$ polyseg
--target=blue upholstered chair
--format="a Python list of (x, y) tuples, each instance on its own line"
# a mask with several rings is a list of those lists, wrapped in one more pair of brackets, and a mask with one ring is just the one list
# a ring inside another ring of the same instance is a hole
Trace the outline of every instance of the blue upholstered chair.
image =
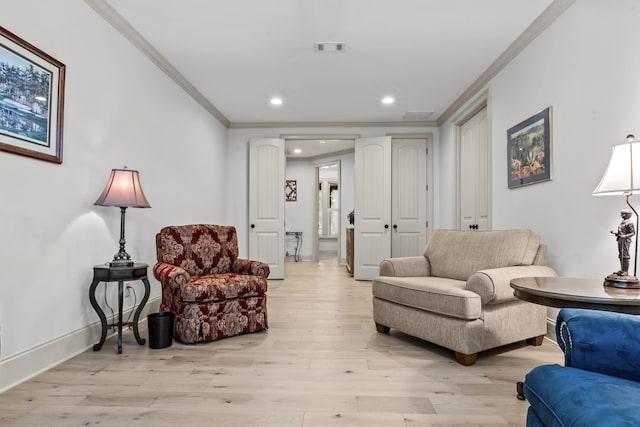
[(640, 317), (610, 312), (574, 309), (562, 309), (557, 317), (556, 330), (557, 341), (565, 354), (565, 366), (545, 365), (534, 368), (525, 378), (524, 393), (530, 404), (527, 416), (527, 427), (548, 426), (596, 426), (601, 427), (640, 426)]

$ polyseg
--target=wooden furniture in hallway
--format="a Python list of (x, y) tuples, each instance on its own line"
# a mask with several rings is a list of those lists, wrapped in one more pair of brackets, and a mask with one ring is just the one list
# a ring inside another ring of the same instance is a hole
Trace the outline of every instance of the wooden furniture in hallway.
[(353, 276), (354, 260), (354, 228), (350, 227), (351, 228), (346, 228), (346, 267), (351, 276)]

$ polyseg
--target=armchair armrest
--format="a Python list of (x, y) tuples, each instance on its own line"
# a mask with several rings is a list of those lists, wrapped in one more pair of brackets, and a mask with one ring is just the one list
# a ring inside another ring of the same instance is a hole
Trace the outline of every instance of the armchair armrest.
[(250, 275), (259, 276), (266, 278), (268, 278), (270, 271), (268, 264), (263, 262), (259, 261), (250, 260), (237, 258), (233, 263), (231, 267), (231, 272), (238, 274)]
[(640, 318), (632, 315), (611, 312), (579, 309), (570, 309), (566, 308), (559, 311), (556, 324), (556, 335), (558, 343), (565, 354), (565, 366), (577, 368), (635, 381), (640, 381)]
[(167, 284), (171, 287), (178, 287), (191, 281), (191, 275), (185, 270), (180, 267), (171, 264), (159, 262), (154, 265), (153, 271), (154, 277), (163, 284)]
[(417, 277), (430, 276), (430, 266), (428, 260), (423, 256), (414, 256), (412, 257), (401, 257), (385, 259), (380, 263), (379, 270), (379, 276), (402, 277)]
[(516, 299), (513, 294), (513, 290), (510, 286), (510, 280), (521, 277), (556, 277), (556, 272), (548, 266), (534, 265), (529, 266), (515, 266), (481, 270), (471, 275), (466, 284), (466, 289), (479, 294), (483, 305), (501, 303), (508, 301), (512, 301)]

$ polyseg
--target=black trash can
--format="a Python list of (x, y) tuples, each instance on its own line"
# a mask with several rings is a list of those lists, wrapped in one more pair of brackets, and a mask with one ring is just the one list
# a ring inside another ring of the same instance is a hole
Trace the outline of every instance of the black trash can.
[(168, 312), (161, 312), (157, 313), (152, 313), (147, 316), (148, 325), (149, 347), (153, 349), (160, 349), (170, 347), (172, 344), (174, 319), (174, 313)]

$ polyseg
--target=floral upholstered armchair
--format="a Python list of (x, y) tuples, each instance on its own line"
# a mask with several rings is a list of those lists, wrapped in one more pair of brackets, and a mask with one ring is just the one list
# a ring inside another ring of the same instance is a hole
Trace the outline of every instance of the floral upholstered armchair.
[(185, 343), (207, 342), (218, 339), (267, 329), (267, 278), (270, 271), (266, 263), (238, 258), (238, 250), (236, 230), (233, 226), (196, 224), (164, 227), (156, 236), (157, 262), (153, 269), (154, 275), (162, 284), (162, 299), (160, 310), (175, 313), (174, 338)]

